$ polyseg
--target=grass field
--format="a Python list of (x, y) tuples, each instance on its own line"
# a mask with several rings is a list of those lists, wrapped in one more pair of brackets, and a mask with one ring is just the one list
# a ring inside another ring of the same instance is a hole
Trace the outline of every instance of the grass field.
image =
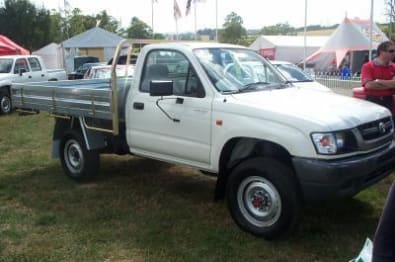
[(223, 201), (212, 202), (215, 179), (201, 174), (196, 170), (130, 156), (102, 156), (101, 172), (95, 182), (84, 184), (75, 183), (63, 175), (59, 162), (51, 158), (51, 136), (53, 120), (44, 114), (22, 117), (15, 114), (0, 117), (0, 261), (305, 261), (347, 261), (357, 255), (366, 237), (372, 238), (389, 186), (394, 179), (393, 175), (353, 198), (306, 208), (301, 225), (287, 240), (269, 242), (241, 231), (232, 221)]

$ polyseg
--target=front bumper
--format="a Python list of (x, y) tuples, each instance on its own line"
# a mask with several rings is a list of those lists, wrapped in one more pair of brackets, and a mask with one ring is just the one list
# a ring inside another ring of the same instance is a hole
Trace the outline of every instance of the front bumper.
[(334, 198), (353, 196), (363, 189), (379, 181), (390, 174), (393, 170), (395, 166), (395, 143), (393, 140), (391, 145), (383, 149), (367, 154), (339, 160), (321, 160), (315, 159), (294, 157), (293, 162), (295, 170), (300, 182), (304, 196), (305, 201), (310, 202)]

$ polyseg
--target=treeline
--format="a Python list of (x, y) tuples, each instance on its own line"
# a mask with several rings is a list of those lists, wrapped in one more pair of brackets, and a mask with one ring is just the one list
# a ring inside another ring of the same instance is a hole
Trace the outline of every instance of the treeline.
[(110, 15), (104, 10), (95, 15), (84, 15), (80, 9), (76, 8), (69, 10), (48, 10), (43, 7), (37, 7), (28, 0), (5, 0), (3, 5), (0, 9), (0, 34), (4, 35), (26, 48), (32, 51), (52, 42), (60, 42), (94, 27), (98, 24), (101, 28), (128, 38), (165, 38), (160, 34), (153, 34), (151, 28), (145, 23), (136, 17), (133, 17), (129, 26), (125, 29), (121, 27), (120, 22)]
[[(62, 10), (48, 10), (43, 7), (37, 7), (28, 0), (4, 0), (3, 6), (0, 7), (0, 34), (4, 35), (15, 41), (27, 49), (32, 51), (40, 48), (52, 42), (60, 42), (94, 27), (97, 25), (104, 29), (117, 34), (125, 38), (139, 38), (146, 39), (150, 38), (159, 39), (164, 39), (166, 35), (154, 33), (151, 27), (137, 17), (132, 17), (128, 28), (122, 28), (120, 22), (110, 15), (104, 10), (95, 15), (84, 15), (81, 10), (77, 8)], [(243, 25), (243, 19), (237, 13), (233, 12), (227, 15), (221, 29), (218, 32), (218, 41), (243, 45), (248, 45), (254, 40), (257, 35), (295, 35), (299, 32), (304, 31), (303, 27), (296, 28), (286, 23), (280, 23), (273, 25), (265, 26), (261, 29), (255, 30), (247, 30)], [(207, 28), (198, 31), (198, 40), (203, 35), (209, 36), (209, 40), (214, 40), (216, 36), (216, 30)], [(319, 25), (310, 25), (306, 28), (310, 31), (317, 30), (335, 29), (338, 25), (337, 24), (327, 27)], [(177, 36), (179, 40), (194, 40), (196, 37), (194, 33), (183, 33)], [(384, 25), (382, 28), (385, 33), (390, 29)]]

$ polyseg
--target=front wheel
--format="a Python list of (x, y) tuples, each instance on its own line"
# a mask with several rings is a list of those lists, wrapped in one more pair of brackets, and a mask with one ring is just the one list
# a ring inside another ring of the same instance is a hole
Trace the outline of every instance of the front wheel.
[(10, 97), (6, 94), (0, 94), (0, 113), (3, 114), (9, 114), (11, 111), (12, 106)]
[(230, 175), (227, 184), (227, 199), (228, 207), (233, 218), (238, 225), (244, 230), (258, 236), (261, 236), (269, 240), (280, 237), (291, 230), (294, 225), (296, 225), (300, 217), (302, 203), (299, 191), (291, 170), (290, 170), (282, 163), (274, 159), (260, 157), (258, 158), (248, 159), (235, 168)]
[(91, 179), (97, 175), (99, 169), (100, 163), (100, 156), (97, 150), (87, 150), (86, 146), (81, 133), (75, 130), (72, 130), (66, 134), (62, 140), (60, 150), (60, 157), (63, 169), (66, 175), (75, 180), (80, 181), (87, 181)]

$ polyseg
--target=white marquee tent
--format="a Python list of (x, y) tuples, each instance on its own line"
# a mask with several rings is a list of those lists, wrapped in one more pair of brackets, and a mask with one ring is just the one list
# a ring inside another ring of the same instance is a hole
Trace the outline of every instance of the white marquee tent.
[(51, 69), (63, 68), (63, 59), (61, 47), (59, 44), (53, 43), (51, 43), (46, 46), (45, 46), (40, 49), (33, 52), (32, 53), (33, 55), (37, 55), (41, 57), (46, 67), (46, 68)]
[[(304, 59), (304, 36), (267, 35), (262, 35), (257, 38), (249, 47), (256, 50), (263, 56), (271, 60), (281, 60), (288, 61), (293, 63), (297, 63)], [(306, 36), (306, 56), (310, 55), (322, 47), (329, 38), (329, 36)]]
[[(342, 63), (346, 62), (355, 65), (352, 60), (356, 59), (353, 54), (357, 51), (368, 51), (370, 47), (370, 20), (350, 19), (346, 17), (338, 27), (332, 34), (326, 43), (318, 50), (306, 58), (306, 64), (313, 65), (316, 70), (338, 70)], [(372, 44), (372, 48), (375, 49), (380, 42), (388, 40), (385, 34), (381, 31), (377, 25), (373, 23), (372, 33), (373, 31)], [(363, 59), (359, 57), (359, 68)]]

